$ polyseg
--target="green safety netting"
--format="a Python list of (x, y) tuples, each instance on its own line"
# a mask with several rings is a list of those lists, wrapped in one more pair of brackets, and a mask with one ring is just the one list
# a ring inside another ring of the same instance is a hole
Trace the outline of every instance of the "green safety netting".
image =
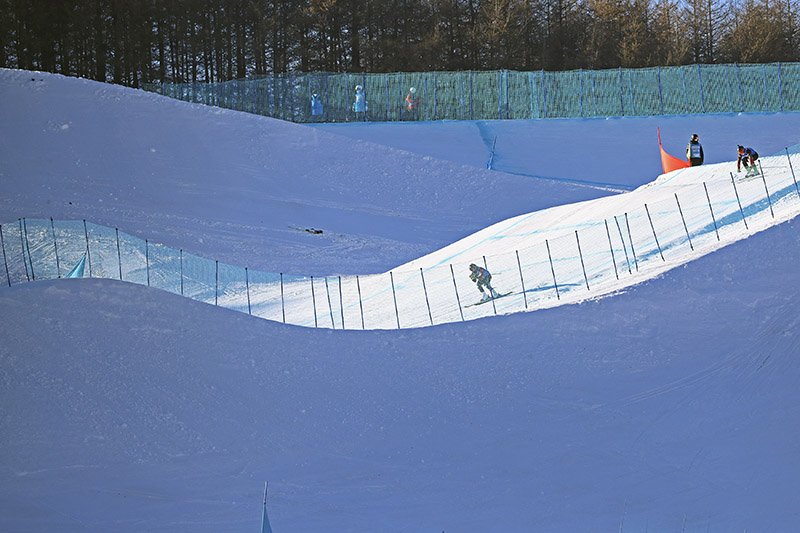
[[(143, 89), (181, 100), (248, 112), (295, 122), (316, 122), (434, 120), (470, 120), (636, 116), (710, 113), (800, 111), (800, 63), (772, 63), (767, 64), (729, 64), (553, 72), (479, 71), (368, 74), (364, 73), (282, 73), (217, 83), (178, 83), (144, 84)], [(354, 113), (355, 86), (363, 86), (367, 101), (367, 112)], [(417, 110), (409, 111), (405, 100), (412, 86), (421, 100)], [(322, 113), (314, 115), (311, 110), (311, 97), (315, 93), (322, 104)]]

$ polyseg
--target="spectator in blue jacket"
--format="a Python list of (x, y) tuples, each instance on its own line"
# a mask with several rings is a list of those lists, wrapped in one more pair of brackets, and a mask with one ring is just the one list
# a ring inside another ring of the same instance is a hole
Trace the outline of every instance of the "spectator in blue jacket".
[(321, 117), (323, 114), (323, 105), (317, 93), (314, 93), (311, 97), (311, 111), (312, 117)]
[(363, 112), (366, 116), (367, 106), (365, 91), (361, 85), (357, 85), (355, 88), (355, 100), (352, 107), (353, 112), (355, 113), (356, 119), (358, 119), (358, 114)]

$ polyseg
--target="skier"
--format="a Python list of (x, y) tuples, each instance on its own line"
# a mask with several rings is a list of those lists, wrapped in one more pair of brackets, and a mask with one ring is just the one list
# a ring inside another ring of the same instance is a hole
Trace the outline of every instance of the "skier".
[(352, 107), (354, 113), (358, 116), (358, 113), (364, 113), (364, 117), (366, 117), (367, 103), (365, 93), (363, 88), (360, 84), (355, 87), (355, 100)]
[(417, 120), (417, 110), (420, 103), (421, 99), (416, 93), (415, 87), (411, 87), (408, 94), (406, 98), (406, 107), (409, 114), (410, 120)]
[(686, 152), (688, 161), (690, 162), (691, 166), (697, 166), (702, 165), (704, 158), (703, 150), (702, 146), (699, 142), (699, 138), (698, 134), (693, 134), (691, 137), (690, 142), (688, 143)]
[(749, 147), (746, 148), (739, 144), (738, 147), (737, 172), (741, 172), (741, 166), (743, 165), (747, 171), (747, 175), (755, 175), (759, 173), (754, 163), (759, 157), (758, 153), (753, 149)]
[[(492, 288), (490, 283), (492, 276), (490, 272), (484, 268), (480, 267), (473, 263), (468, 266), (471, 272), (470, 279), (477, 284), (477, 288), (482, 294), (481, 302), (485, 302), (492, 298), (497, 298), (499, 296), (495, 289)], [(484, 286), (488, 289), (489, 293), (488, 294), (484, 292)]]
[(311, 111), (312, 117), (321, 116), (323, 113), (323, 105), (317, 93), (314, 93), (311, 98)]

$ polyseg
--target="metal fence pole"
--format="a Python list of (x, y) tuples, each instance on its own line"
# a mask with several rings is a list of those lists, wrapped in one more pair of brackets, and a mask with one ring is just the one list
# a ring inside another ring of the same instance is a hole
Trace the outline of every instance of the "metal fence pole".
[(345, 329), (344, 314), (343, 304), (342, 287), (341, 276), (338, 276), (339, 291), (340, 303), (340, 311), (342, 323), (342, 329)]
[[(496, 315), (497, 313), (494, 295), (492, 294), (491, 293), (494, 313)], [(488, 273), (488, 266), (485, 255), (483, 257), (484, 267), (487, 271)]]
[(393, 298), (396, 314), (397, 328), (400, 329), (399, 314), (397, 303), (396, 293), (394, 284), (393, 279), (393, 275), (391, 271), (389, 272), (390, 276), (390, 281), (392, 289)]
[(248, 305), (248, 314), (252, 315), (250, 294), (249, 279), (248, 269), (249, 268), (245, 267), (246, 281), (246, 290)]
[(460, 298), (458, 292), (458, 290), (454, 274), (454, 272), (452, 264), (450, 264), (451, 275), (453, 282), (458, 305), (462, 321), (464, 321), (464, 319), (463, 310), (460, 302)]
[(525, 310), (528, 308), (527, 296), (525, 288), (524, 279), (519, 256), (518, 250), (515, 250), (516, 257), (517, 259), (520, 276), (522, 291), (524, 299)]
[(356, 277), (360, 308), (361, 316), (362, 330), (365, 329), (363, 306), (363, 305), (360, 286), (359, 276), (357, 275)]
[(623, 248), (624, 254), (626, 259), (626, 263), (628, 268), (629, 274), (632, 274), (631, 263), (627, 252), (627, 248), (623, 234), (617, 217), (615, 214), (614, 219), (616, 224)]
[(2, 247), (3, 256), (8, 286), (11, 287), (10, 277), (5, 249), (4, 240), (2, 230), (2, 225), (0, 225), (0, 247)]
[(55, 233), (54, 225), (54, 221), (52, 217), (50, 217), (51, 222), (51, 226), (54, 244), (54, 250), (56, 258), (57, 268), (57, 278), (61, 279), (60, 270), (60, 264), (57, 245), (57, 241)]
[(614, 266), (615, 276), (617, 280), (619, 280), (618, 269), (617, 271), (615, 256), (613, 249), (613, 246), (608, 225), (607, 218), (604, 221), (607, 232), (608, 241), (612, 259), (612, 265)]
[(316, 308), (315, 291), (314, 289), (313, 276), (310, 276), (311, 289), (312, 295), (312, 302), (314, 318), (315, 328), (319, 327), (318, 326), (318, 322)]
[(590, 290), (586, 271), (581, 249), (578, 233), (577, 229), (575, 232), (577, 245), (579, 253), (580, 260), (586, 284), (587, 290)]
[(19, 227), (20, 231), (20, 243), (22, 254), (22, 259), (25, 270), (27, 282), (31, 282), (31, 277), (28, 268), (28, 262), (26, 258), (24, 235), (22, 223), (22, 219), (18, 218)]
[(629, 220), (627, 212), (624, 214), (626, 223), (627, 230), (631, 247), (632, 254), (634, 259), (634, 265), (638, 273), (638, 261), (633, 243), (631, 230), (630, 229)]
[(284, 274), (280, 273), (280, 291), (281, 295), (282, 313), (282, 320), (284, 324), (286, 323), (285, 310), (284, 286), (283, 281), (283, 275)]
[(800, 198), (800, 189), (798, 189), (798, 183), (796, 179), (791, 160), (791, 158), (788, 151), (788, 147), (785, 148), (786, 151), (789, 167), (791, 171), (796, 190), (798, 194), (798, 198)]
[(327, 298), (329, 306), (329, 311), (331, 319), (332, 327), (332, 329), (335, 329), (335, 325), (332, 308), (329, 286), (327, 276), (323, 279), (325, 279), (325, 283)]
[(684, 218), (677, 194), (678, 193), (674, 193), (674, 194), (679, 211), (683, 224), (690, 247), (691, 250), (694, 250), (690, 235)]
[(92, 266), (90, 250), (88, 234), (88, 227), (85, 218), (83, 221), (85, 233), (86, 243), (86, 248), (87, 260), (89, 268), (89, 277), (92, 278)]
[(659, 250), (660, 255), (662, 259), (662, 261), (665, 261), (662, 250), (659, 243), (649, 211), (647, 204), (644, 204), (645, 209), (652, 229), (655, 241)]
[(557, 297), (560, 301), (560, 296), (559, 292), (553, 263), (551, 254), (548, 240), (546, 239), (545, 241), (547, 249), (549, 261), (550, 262), (552, 277), (553, 277), (554, 285)]
[(433, 325), (432, 315), (425, 281), (424, 276), (423, 270), (424, 269), (420, 268), (420, 273), (422, 281), (426, 302), (427, 308), (429, 313), (429, 317), (431, 325)]
[(731, 178), (731, 180), (735, 193), (737, 201), (737, 203), (739, 207), (743, 222), (744, 222), (746, 229), (749, 229), (747, 223), (745, 215), (743, 211), (738, 192), (732, 171), (730, 174)]
[(28, 259), (30, 266), (31, 277), (34, 282), (36, 280), (35, 275), (34, 269), (32, 261), (32, 255), (30, 251), (29, 238), (28, 239), (27, 224), (26, 220), (23, 216), (22, 223), (23, 221), (25, 244), (27, 249)]
[(718, 241), (720, 240), (718, 229), (713, 210), (706, 184), (707, 183), (703, 182), (705, 193), (707, 197), (708, 205), (710, 209), (711, 214), (713, 223), (714, 223), (715, 230)]
[(764, 184), (766, 196), (769, 204), (771, 214), (773, 219), (775, 217), (772, 204), (771, 199), (766, 180), (764, 174), (762, 165), (760, 160), (758, 161), (759, 169), (761, 174), (762, 180)]

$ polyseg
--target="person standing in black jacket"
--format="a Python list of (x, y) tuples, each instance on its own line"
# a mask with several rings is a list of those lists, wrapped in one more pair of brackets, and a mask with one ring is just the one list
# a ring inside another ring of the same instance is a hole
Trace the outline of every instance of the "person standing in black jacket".
[(698, 134), (693, 134), (687, 146), (687, 158), (691, 165), (692, 166), (697, 166), (702, 165), (704, 159), (704, 155), (702, 146), (699, 141), (699, 137)]

